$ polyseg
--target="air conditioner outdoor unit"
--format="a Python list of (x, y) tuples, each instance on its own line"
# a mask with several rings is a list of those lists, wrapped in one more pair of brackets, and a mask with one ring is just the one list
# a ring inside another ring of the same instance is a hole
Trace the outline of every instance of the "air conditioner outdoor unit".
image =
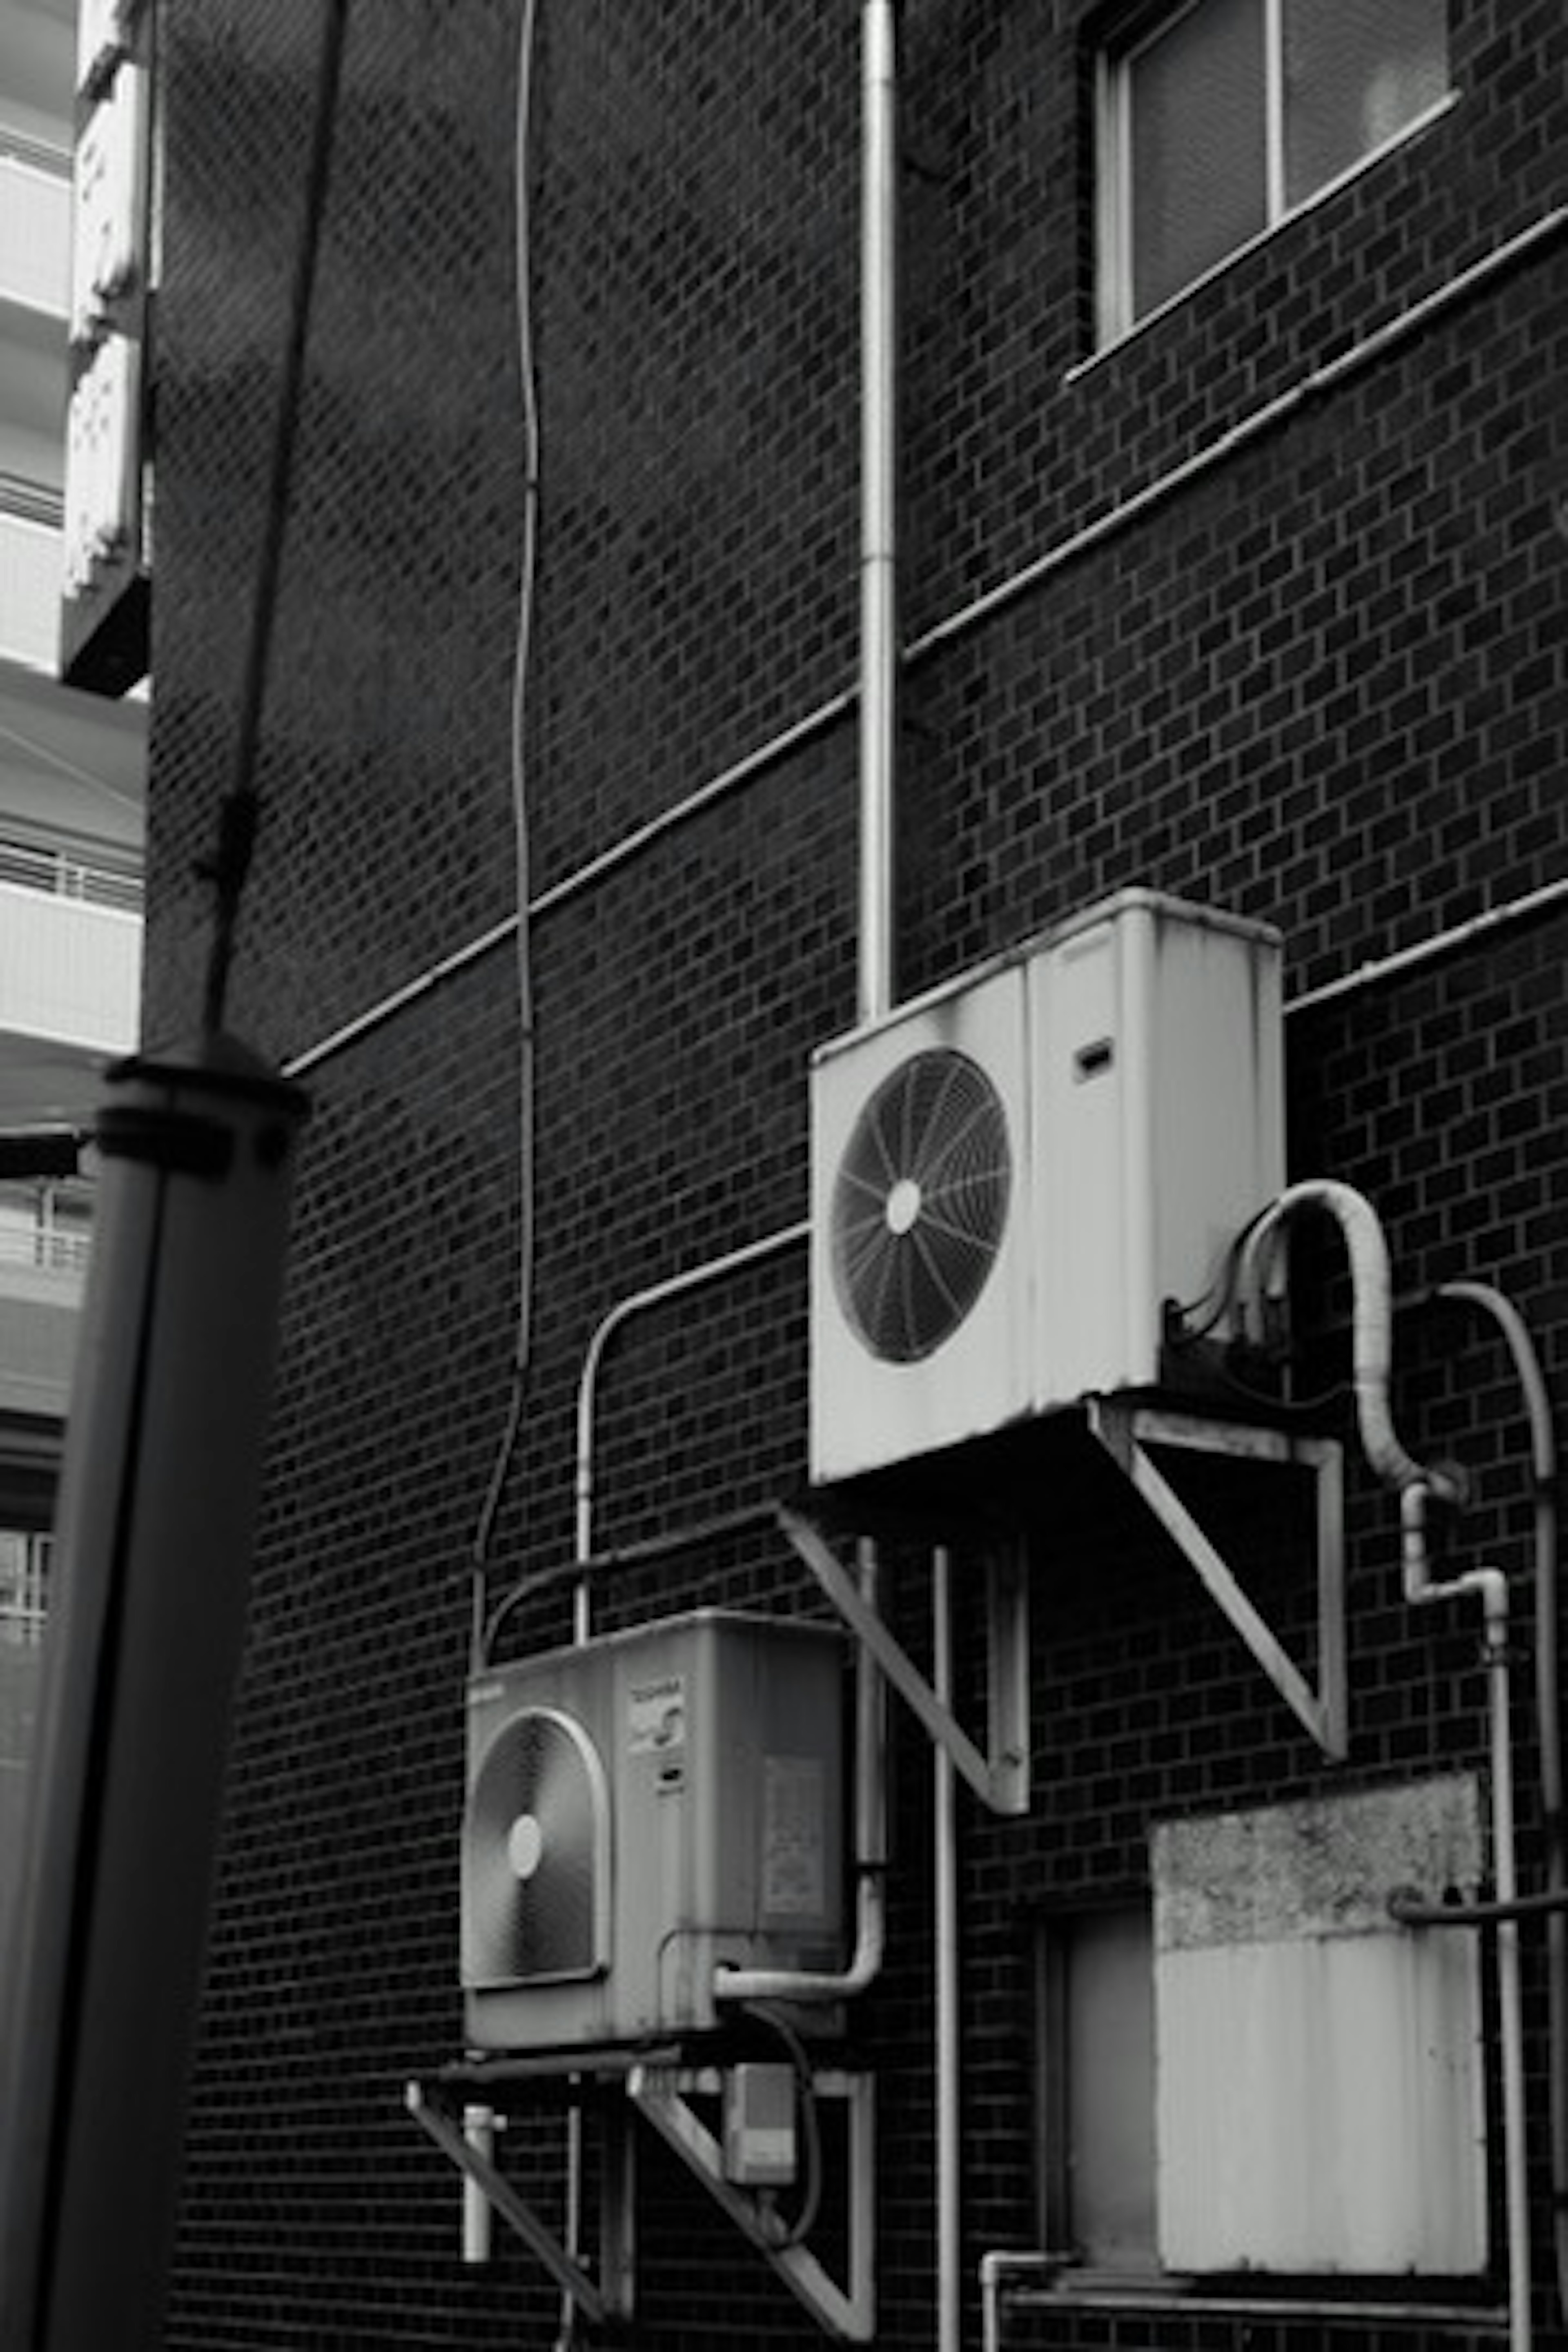
[(819, 1050), (813, 1069), (811, 1468), (821, 1486), (923, 1459), (1095, 1394), (1152, 1388), (1159, 1382), (1164, 1301), (1192, 1302), (1210, 1292), (1241, 1229), (1284, 1185), (1279, 938), (1270, 928), (1135, 887), (1097, 904), (968, 975)]
[(712, 1990), (716, 1967), (819, 1969), (843, 1964), (843, 1637), (830, 1628), (707, 1610), (629, 1629), (477, 1675), (469, 1685), (468, 1792), (461, 1850), (462, 1958), (467, 2040), (474, 2050), (520, 2052), (610, 2046), (710, 2030), (722, 2018)]

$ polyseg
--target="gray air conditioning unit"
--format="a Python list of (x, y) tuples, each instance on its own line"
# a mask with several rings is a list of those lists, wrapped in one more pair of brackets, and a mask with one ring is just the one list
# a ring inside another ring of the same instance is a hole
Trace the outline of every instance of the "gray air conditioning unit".
[(1241, 1228), (1284, 1186), (1279, 937), (1271, 929), (1141, 889), (1127, 889), (1049, 929), (1012, 952), (819, 1050), (813, 1070), (812, 1478), (823, 1486), (920, 1460), (1094, 1394), (1154, 1387), (1160, 1379), (1164, 1304), (1211, 1295)]
[(462, 1959), (467, 2041), (474, 2050), (520, 2052), (600, 2047), (707, 2031), (721, 2021), (712, 1987), (718, 1966), (815, 1970), (841, 1965), (844, 1925), (844, 1641), (836, 1630), (703, 1610), (546, 1654), (476, 1676), (469, 1686), (468, 1791), (461, 1850)]

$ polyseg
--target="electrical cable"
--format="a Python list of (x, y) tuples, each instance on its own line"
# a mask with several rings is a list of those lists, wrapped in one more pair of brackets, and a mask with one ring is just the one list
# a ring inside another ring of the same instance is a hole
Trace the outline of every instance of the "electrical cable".
[(531, 136), (533, 72), (537, 47), (538, 0), (526, 0), (520, 28), (514, 157), (514, 288), (524, 466), (522, 535), (510, 705), (510, 764), (516, 874), (515, 957), (519, 1003), (519, 1171), (520, 1223), (518, 1312), (507, 1414), (472, 1543), (472, 1643), (475, 1665), (482, 1663), (485, 1614), (485, 1574), (492, 1538), (521, 1431), (531, 1360), (535, 1248), (536, 1066), (531, 919), (531, 867), (525, 740), (527, 696), (535, 615), (541, 478), (541, 420), (531, 293)]
[(309, 326), (329, 178), (349, 0), (327, 0), (300, 233), (289, 299), (288, 334), (274, 426), (267, 499), (247, 649), (241, 675), (233, 785), (219, 806), (216, 850), (198, 864), (197, 873), (215, 886), (215, 926), (205, 984), (203, 1030), (212, 1038), (222, 1026), (242, 899), (247, 881), (261, 808), (255, 771), (275, 620)]
[(801, 2205), (773, 2244), (778, 2252), (804, 2243), (819, 2213), (823, 2189), (823, 2163), (820, 2125), (809, 2057), (801, 2036), (783, 2012), (769, 2001), (744, 2002), (742, 2011), (771, 2030), (784, 2045), (795, 2075), (802, 2126), (805, 2180)]

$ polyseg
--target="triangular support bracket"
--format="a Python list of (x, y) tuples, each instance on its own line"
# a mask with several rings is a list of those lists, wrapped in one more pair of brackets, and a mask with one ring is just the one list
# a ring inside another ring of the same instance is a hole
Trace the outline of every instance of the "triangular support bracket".
[[(1342, 1449), (1337, 1441), (1168, 1412), (1103, 1397), (1088, 1399), (1089, 1428), (1174, 1541), (1282, 1699), (1329, 1758), (1342, 1761), (1348, 1750), (1344, 1609)], [(1318, 1682), (1314, 1690), (1147, 1449), (1153, 1445), (1303, 1468), (1314, 1477), (1317, 1523)]]
[(784, 1536), (839, 1614), (976, 1795), (994, 1813), (1016, 1817), (1028, 1811), (1030, 1752), (1028, 1590), (1021, 1549), (1010, 1546), (987, 1561), (988, 1693), (988, 1753), (980, 1749), (897, 1639), (816, 1525), (797, 1511), (779, 1505), (775, 1517)]
[(651, 2063), (634, 2065), (626, 2080), (626, 2094), (636, 2109), (678, 2156), (829, 2337), (846, 2344), (875, 2342), (875, 2192), (873, 2078), (867, 2073), (813, 2068), (812, 2095), (841, 2097), (847, 2102), (848, 2138), (847, 2281), (837, 2280), (805, 2242), (784, 2239), (768, 2210), (726, 2178), (721, 2145), (690, 2104), (691, 2094), (717, 2094), (721, 2081), (717, 2071)]
[(594, 2277), (486, 2155), (470, 2143), (456, 2116), (417, 2080), (407, 2084), (405, 2102), (411, 2116), (542, 2264), (561, 2290), (594, 2327), (603, 2329), (629, 2318), (632, 2304), (631, 2200), (629, 2170), (623, 2160), (622, 2171), (607, 2188), (602, 2238), (602, 2278)]

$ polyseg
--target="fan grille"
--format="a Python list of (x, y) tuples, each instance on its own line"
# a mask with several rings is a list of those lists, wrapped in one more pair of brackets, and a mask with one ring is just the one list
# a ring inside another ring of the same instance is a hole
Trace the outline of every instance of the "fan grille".
[(919, 1051), (887, 1076), (863, 1107), (849, 1137), (837, 1176), (831, 1211), (832, 1267), (839, 1303), (846, 1318), (873, 1356), (891, 1363), (915, 1363), (936, 1350), (968, 1316), (988, 1278), (1005, 1233), (1011, 1185), (1011, 1159), (1005, 1107), (993, 1083), (974, 1061), (952, 1048)]
[(478, 1989), (592, 1976), (603, 1966), (605, 1842), (607, 1820), (602, 1769), (585, 1733), (569, 1718), (546, 1708), (522, 1709), (503, 1723), (483, 1755), (470, 1791), (464, 1837), (463, 1971), (466, 1985)]

